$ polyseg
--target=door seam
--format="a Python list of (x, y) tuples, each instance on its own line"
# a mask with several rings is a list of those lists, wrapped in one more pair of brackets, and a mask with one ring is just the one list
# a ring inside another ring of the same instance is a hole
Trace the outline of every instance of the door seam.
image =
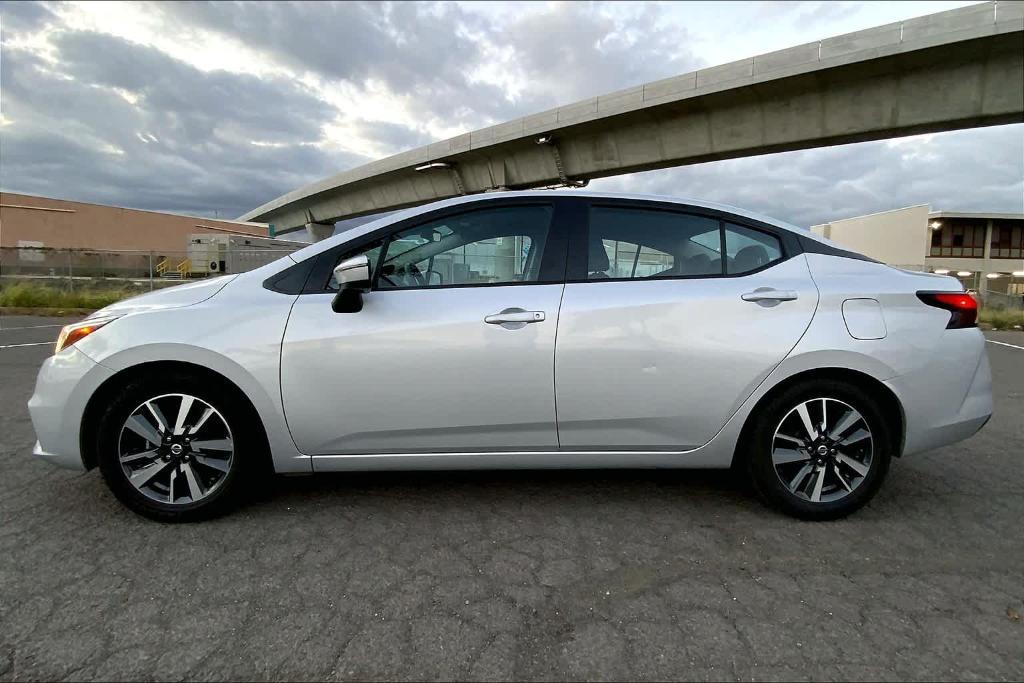
[(309, 464), (310, 472), (315, 471), (312, 464), (312, 456), (303, 452), (296, 441), (289, 421), (288, 410), (285, 400), (283, 381), (283, 360), (284, 344), (286, 339), (291, 317), (294, 311), (295, 306), (299, 303), (300, 295), (295, 295), (288, 312), (278, 345), (278, 370), (277, 374), (278, 384), (278, 394), (280, 398), (282, 417), (290, 439), (297, 453), (303, 456), (310, 458)]
[(552, 361), (552, 379), (553, 399), (556, 433), (556, 447), (561, 450), (560, 435), (560, 426), (558, 418), (557, 397), (557, 340), (560, 323), (560, 318), (561, 310), (564, 299), (566, 284), (563, 283), (563, 288), (560, 296), (557, 313), (555, 319), (556, 330), (555, 328)]

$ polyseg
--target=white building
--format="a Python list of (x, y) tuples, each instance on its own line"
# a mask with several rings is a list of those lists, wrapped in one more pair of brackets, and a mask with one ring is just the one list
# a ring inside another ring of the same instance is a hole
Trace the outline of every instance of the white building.
[(958, 277), (968, 289), (976, 290), (995, 305), (1005, 298), (1009, 302), (1019, 301), (1024, 294), (1024, 214), (975, 213), (932, 211), (929, 205), (925, 204), (873, 214), (838, 220), (813, 226), (811, 230), (865, 255), (902, 268), (948, 274)]

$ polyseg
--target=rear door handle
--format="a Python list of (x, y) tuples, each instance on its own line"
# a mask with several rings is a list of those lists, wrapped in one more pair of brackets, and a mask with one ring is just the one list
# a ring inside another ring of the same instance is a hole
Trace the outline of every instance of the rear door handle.
[(508, 308), (496, 314), (489, 315), (484, 318), (484, 323), (507, 326), (514, 329), (530, 323), (542, 322), (546, 319), (545, 312), (541, 311), (529, 311), (519, 308)]
[(759, 288), (753, 291), (745, 293), (741, 295), (742, 300), (750, 302), (773, 301), (783, 301), (796, 300), (798, 296), (797, 292), (788, 290), (777, 290), (769, 288)]

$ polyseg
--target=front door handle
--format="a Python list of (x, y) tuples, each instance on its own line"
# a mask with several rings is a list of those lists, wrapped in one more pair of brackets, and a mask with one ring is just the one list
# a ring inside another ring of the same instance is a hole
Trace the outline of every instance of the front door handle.
[(742, 300), (750, 302), (760, 302), (785, 301), (796, 300), (798, 296), (797, 292), (788, 290), (777, 290), (770, 288), (759, 288), (753, 291), (745, 293), (741, 295)]
[(496, 314), (489, 315), (484, 318), (484, 322), (488, 324), (502, 325), (508, 329), (517, 329), (530, 323), (535, 323), (544, 321), (546, 317), (544, 311), (529, 311), (519, 308), (507, 308)]

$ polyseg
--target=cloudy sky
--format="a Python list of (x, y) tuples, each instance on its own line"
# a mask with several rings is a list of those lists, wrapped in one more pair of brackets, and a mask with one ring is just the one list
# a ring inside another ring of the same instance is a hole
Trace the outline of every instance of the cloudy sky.
[[(971, 3), (955, 2), (888, 2), (490, 3), (68, 3), (0, 2), (0, 188), (9, 191), (208, 216), (233, 217), (308, 182), (409, 148), (608, 91), (834, 35)], [(740, 205), (801, 224), (926, 202), (947, 210), (1024, 211), (1024, 124), (747, 158), (598, 180), (590, 187), (691, 196)]]

